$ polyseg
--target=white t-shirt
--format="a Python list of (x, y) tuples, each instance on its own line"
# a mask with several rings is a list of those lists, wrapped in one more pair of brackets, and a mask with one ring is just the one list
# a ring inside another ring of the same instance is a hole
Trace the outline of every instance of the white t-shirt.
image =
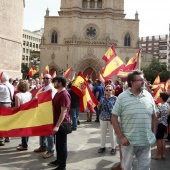
[(19, 98), (20, 101), (20, 104), (23, 104), (31, 100), (32, 98), (32, 94), (29, 92), (24, 92), (26, 93), (20, 92), (15, 95)]

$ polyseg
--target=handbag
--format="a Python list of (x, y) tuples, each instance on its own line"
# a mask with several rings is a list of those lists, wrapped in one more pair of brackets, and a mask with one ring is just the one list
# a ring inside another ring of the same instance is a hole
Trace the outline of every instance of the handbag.
[(62, 133), (67, 134), (72, 133), (72, 127), (70, 122), (62, 122), (62, 124), (60, 126), (59, 131)]

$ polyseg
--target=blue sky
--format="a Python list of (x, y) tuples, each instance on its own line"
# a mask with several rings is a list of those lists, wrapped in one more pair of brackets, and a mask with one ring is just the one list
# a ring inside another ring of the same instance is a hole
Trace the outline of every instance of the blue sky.
[[(169, 34), (170, 12), (170, 0), (125, 0), (124, 8), (125, 10), (126, 18), (134, 19), (136, 11), (138, 11), (139, 15), (140, 22), (139, 33), (140, 37), (143, 36), (160, 35), (165, 34)], [(26, 5), (24, 11), (24, 29), (26, 29), (32, 31), (37, 30), (44, 27), (44, 18), (45, 12), (47, 8), (48, 7), (50, 11), (50, 16), (54, 16), (58, 15), (58, 11), (60, 10), (60, 0), (25, 0)]]

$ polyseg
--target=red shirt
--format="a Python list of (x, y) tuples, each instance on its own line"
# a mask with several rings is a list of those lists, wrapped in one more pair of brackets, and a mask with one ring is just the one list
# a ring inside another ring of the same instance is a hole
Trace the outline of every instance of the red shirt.
[(54, 124), (55, 126), (57, 122), (61, 113), (61, 107), (65, 107), (67, 108), (67, 112), (63, 121), (64, 122), (70, 122), (70, 117), (69, 112), (70, 110), (71, 98), (68, 92), (66, 91), (68, 90), (63, 90), (65, 91), (62, 91), (58, 93), (56, 93), (52, 101), (53, 107), (53, 112)]

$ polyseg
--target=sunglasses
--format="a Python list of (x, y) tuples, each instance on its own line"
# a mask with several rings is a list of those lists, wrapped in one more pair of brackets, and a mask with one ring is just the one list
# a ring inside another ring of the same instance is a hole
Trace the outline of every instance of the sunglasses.
[(42, 79), (50, 79), (46, 77), (44, 78)]
[(107, 89), (104, 91), (113, 91), (111, 89)]

